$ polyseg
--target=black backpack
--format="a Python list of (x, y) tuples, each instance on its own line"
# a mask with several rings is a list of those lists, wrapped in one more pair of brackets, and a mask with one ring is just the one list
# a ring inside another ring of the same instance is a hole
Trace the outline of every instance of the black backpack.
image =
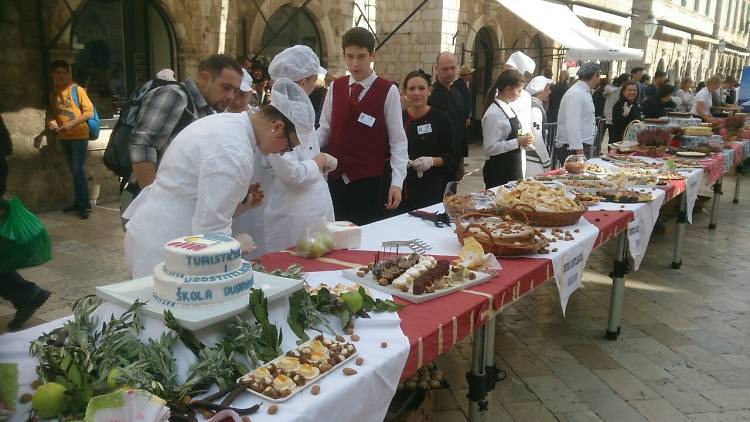
[(130, 177), (132, 170), (129, 149), (129, 144), (132, 131), (137, 122), (137, 117), (143, 101), (146, 95), (153, 90), (163, 86), (177, 84), (186, 93), (188, 100), (188, 107), (183, 114), (175, 129), (175, 133), (188, 125), (193, 119), (194, 112), (190, 112), (192, 101), (189, 94), (183, 85), (173, 81), (153, 80), (147, 82), (132, 94), (125, 107), (121, 110), (120, 115), (110, 135), (108, 143), (103, 156), (103, 161), (106, 167), (126, 182)]

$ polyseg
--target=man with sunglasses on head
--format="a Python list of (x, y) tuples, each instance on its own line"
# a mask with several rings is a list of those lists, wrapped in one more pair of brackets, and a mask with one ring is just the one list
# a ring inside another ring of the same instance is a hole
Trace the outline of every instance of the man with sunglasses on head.
[(159, 164), (170, 143), (180, 131), (194, 121), (212, 114), (216, 111), (221, 112), (231, 103), (242, 81), (242, 67), (232, 58), (226, 55), (214, 54), (199, 64), (197, 79), (189, 77), (179, 84), (165, 85), (148, 93), (144, 99), (138, 114), (137, 122), (132, 131), (129, 150), (133, 169), (129, 189), (134, 195), (154, 181)]

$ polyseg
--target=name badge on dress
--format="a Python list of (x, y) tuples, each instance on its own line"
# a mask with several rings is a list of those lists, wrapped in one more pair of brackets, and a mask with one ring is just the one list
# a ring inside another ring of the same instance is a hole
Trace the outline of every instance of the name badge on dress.
[(376, 119), (374, 117), (362, 112), (359, 116), (357, 121), (369, 127), (373, 127), (374, 124)]
[(431, 123), (426, 123), (428, 124), (418, 125), (417, 128), (417, 133), (420, 135), (429, 134), (427, 133), (432, 133), (432, 130)]

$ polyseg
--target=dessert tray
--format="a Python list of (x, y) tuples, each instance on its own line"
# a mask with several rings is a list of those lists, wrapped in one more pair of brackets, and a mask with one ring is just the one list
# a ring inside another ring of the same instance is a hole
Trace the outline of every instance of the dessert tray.
[(422, 303), (488, 281), (493, 275), (481, 272), (471, 271), (460, 265), (452, 265), (446, 260), (438, 260), (432, 256), (413, 253), (408, 255), (398, 255), (385, 259), (380, 259), (380, 254), (376, 255), (376, 261), (366, 267), (343, 270), (342, 274), (348, 279), (414, 303)]
[(249, 392), (273, 403), (280, 403), (286, 401), (306, 388), (352, 359), (357, 355), (357, 348), (351, 343), (346, 342), (340, 335), (333, 339), (321, 334), (300, 345), (281, 356), (250, 372), (238, 379), (237, 383), (245, 387)]
[[(233, 300), (222, 303), (193, 306), (178, 306), (163, 303), (153, 297), (153, 283), (152, 276), (141, 278), (114, 284), (96, 287), (96, 295), (106, 300), (128, 307), (137, 300), (146, 303), (140, 310), (153, 317), (161, 319), (165, 310), (171, 311), (177, 321), (183, 326), (191, 330), (198, 330), (223, 321), (248, 310), (248, 294), (242, 295)], [(281, 277), (254, 271), (254, 288), (261, 288), (269, 302), (284, 298), (290, 294), (302, 288), (303, 284), (302, 280)]]
[(640, 203), (649, 202), (654, 199), (653, 195), (649, 193), (633, 190), (609, 190), (605, 191), (600, 191), (595, 194), (602, 199), (600, 201), (618, 203)]
[(588, 163), (587, 166), (586, 172), (597, 175), (607, 175), (615, 173), (612, 169), (595, 164), (591, 163)]

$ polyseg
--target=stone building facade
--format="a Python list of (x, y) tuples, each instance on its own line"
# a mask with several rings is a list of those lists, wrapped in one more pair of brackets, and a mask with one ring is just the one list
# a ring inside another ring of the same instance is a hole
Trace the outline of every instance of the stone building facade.
[[(537, 73), (550, 68), (555, 75), (569, 64), (560, 45), (494, 0), (198, 0), (6, 0), (0, 3), (0, 25), (4, 29), (0, 44), (0, 113), (12, 135), (15, 151), (11, 159), (10, 189), (34, 210), (58, 209), (72, 201), (72, 185), (59, 144), (53, 139), (40, 150), (33, 148), (33, 138), (42, 130), (50, 80), (45, 64), (60, 57), (74, 63), (76, 82), (85, 85), (107, 125), (129, 93), (165, 66), (174, 69), (180, 79), (195, 74), (198, 62), (216, 51), (268, 60), (284, 47), (304, 42), (320, 54), (323, 66), (341, 75), (345, 71), (340, 44), (341, 35), (355, 24), (373, 31), (379, 43), (374, 67), (380, 75), (399, 82), (409, 71), (421, 68), (431, 73), (438, 52), (455, 51), (461, 63), (473, 66), (477, 107), (507, 58), (515, 50), (522, 50), (537, 61)], [(738, 76), (742, 67), (748, 64), (748, 19), (750, 0), (586, 0), (566, 2), (575, 14), (598, 35), (612, 44), (645, 50), (642, 60), (602, 62), (604, 69), (612, 76), (644, 64), (650, 74), (662, 67), (674, 81), (687, 74), (698, 80), (716, 72)], [(90, 142), (87, 168), (92, 184), (100, 187), (99, 202), (116, 200), (119, 182), (100, 162), (109, 133), (105, 128), (99, 140)], [(653, 37), (647, 34), (644, 27), (650, 23), (657, 25)]]

